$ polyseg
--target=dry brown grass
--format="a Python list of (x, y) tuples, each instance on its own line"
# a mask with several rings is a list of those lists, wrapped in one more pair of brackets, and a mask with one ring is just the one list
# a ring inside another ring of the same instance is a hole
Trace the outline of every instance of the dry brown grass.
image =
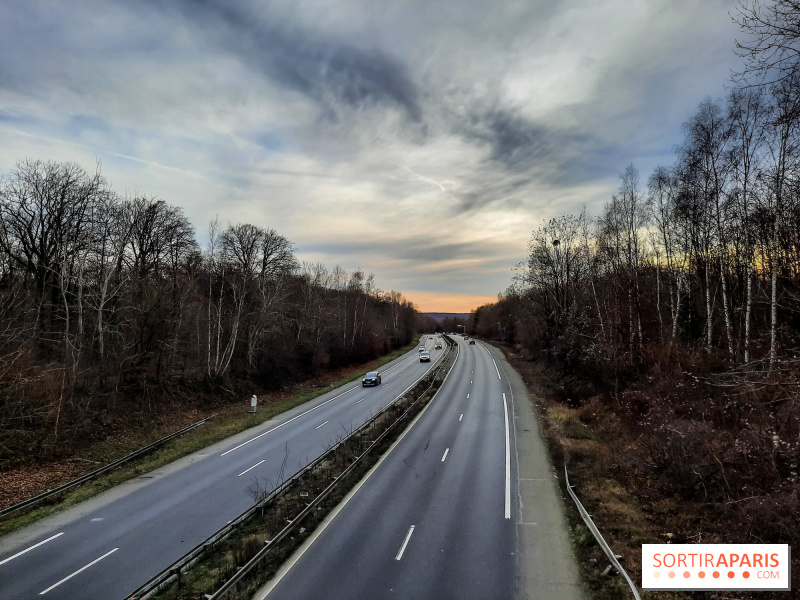
[[(620, 419), (601, 402), (599, 397), (592, 397), (576, 408), (556, 399), (558, 382), (544, 363), (529, 361), (520, 349), (504, 348), (509, 361), (522, 376), (534, 399), (551, 456), (558, 471), (566, 464), (576, 493), (613, 550), (623, 557), (621, 563), (634, 581), (641, 581), (641, 544), (663, 542), (660, 529), (640, 504), (637, 498), (619, 477), (620, 464), (617, 457), (636, 446), (636, 440), (629, 436)], [(602, 575), (608, 561), (569, 499), (565, 507), (573, 533), (574, 549), (593, 600), (614, 600), (631, 597), (630, 590), (622, 577)], [(643, 593), (643, 598), (681, 599), (684, 595), (662, 593)]]

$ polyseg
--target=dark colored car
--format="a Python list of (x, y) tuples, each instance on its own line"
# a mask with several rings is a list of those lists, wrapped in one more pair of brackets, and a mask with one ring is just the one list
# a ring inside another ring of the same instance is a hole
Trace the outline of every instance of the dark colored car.
[(470, 345), (474, 345), (475, 344), (475, 340), (474, 339), (470, 339), (469, 342)]
[(381, 384), (381, 375), (377, 372), (368, 372), (362, 379), (362, 387), (373, 386), (377, 386)]

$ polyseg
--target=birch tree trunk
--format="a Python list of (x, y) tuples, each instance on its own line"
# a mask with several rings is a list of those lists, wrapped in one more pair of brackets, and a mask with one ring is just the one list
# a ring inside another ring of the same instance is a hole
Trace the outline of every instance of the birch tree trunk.
[(712, 306), (710, 290), (710, 276), (709, 272), (710, 270), (708, 264), (705, 265), (705, 292), (707, 316), (707, 347), (708, 351), (712, 351), (712, 335), (713, 331), (712, 320), (713, 315), (712, 312)]
[(749, 259), (746, 268), (745, 273), (747, 281), (746, 284), (746, 303), (744, 329), (744, 360), (745, 364), (750, 363), (750, 331), (751, 323), (752, 301), (752, 276)]
[(728, 345), (728, 350), (732, 360), (734, 357), (733, 334), (731, 320), (729, 310), (728, 301), (727, 284), (723, 266), (723, 261), (721, 256), (719, 263), (720, 265), (720, 273), (723, 301), (723, 309)]

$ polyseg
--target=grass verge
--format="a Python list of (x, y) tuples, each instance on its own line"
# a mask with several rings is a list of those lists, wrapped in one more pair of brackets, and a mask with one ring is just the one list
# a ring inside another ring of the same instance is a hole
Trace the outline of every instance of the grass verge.
[(288, 482), (275, 496), (267, 494), (268, 486), (255, 481), (253, 498), (270, 498), (256, 505), (251, 514), (241, 522), (235, 521), (235, 526), (220, 539), (215, 536), (203, 544), (200, 555), (189, 554), (190, 566), (152, 596), (152, 600), (167, 599), (200, 600), (215, 592), (264, 548), (265, 540), (273, 540), (263, 557), (259, 559), (241, 581), (226, 594), (226, 598), (237, 599), (250, 598), (277, 570), (372, 467), (434, 396), (441, 386), (455, 359), (455, 351), (448, 358), (387, 409), (327, 452), (315, 465)]
[[(260, 405), (256, 413), (249, 413), (237, 408), (216, 415), (212, 420), (180, 437), (171, 440), (147, 455), (131, 461), (91, 481), (44, 500), (37, 504), (8, 515), (0, 521), (0, 536), (8, 534), (91, 498), (124, 482), (142, 475), (245, 430), (259, 425), (278, 415), (317, 397), (359, 379), (365, 371), (374, 370), (394, 360), (417, 346), (417, 339), (411, 344), (364, 365), (349, 368), (344, 376), (321, 387), (306, 387), (302, 390), (277, 395), (266, 405)], [(151, 442), (134, 437), (120, 436), (100, 443), (84, 452), (94, 463), (107, 464)], [(191, 419), (198, 420), (205, 415), (196, 418), (194, 413)]]
[[(540, 421), (552, 462), (555, 467), (565, 500), (565, 511), (572, 535), (573, 550), (591, 600), (629, 600), (633, 596), (623, 576), (603, 575), (609, 561), (584, 523), (565, 487), (563, 472), (565, 462), (576, 494), (589, 513), (606, 541), (617, 555), (622, 555), (621, 563), (637, 587), (641, 581), (641, 544), (646, 543), (662, 543), (669, 541), (620, 479), (621, 467), (616, 458), (625, 446), (637, 443), (625, 431), (615, 416), (599, 402), (589, 402), (579, 407), (573, 407), (558, 400), (559, 380), (553, 369), (541, 361), (535, 362), (507, 347), (502, 348), (511, 365), (519, 372), (530, 392)], [(644, 592), (640, 591), (642, 600), (685, 600), (691, 596), (669, 592)]]

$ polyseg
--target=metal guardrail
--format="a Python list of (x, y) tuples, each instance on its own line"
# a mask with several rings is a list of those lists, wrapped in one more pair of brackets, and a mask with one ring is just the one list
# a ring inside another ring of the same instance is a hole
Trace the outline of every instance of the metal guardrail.
[[(238, 570), (236, 574), (213, 594), (207, 597), (208, 600), (219, 600), (229, 591), (251, 570), (265, 557), (269, 550), (282, 540), (310, 514), (318, 505), (349, 473), (353, 471), (368, 454), (383, 441), (396, 425), (404, 420), (412, 409), (421, 401), (434, 385), (436, 379), (435, 374), (435, 368), (428, 372), (434, 375), (430, 384), (409, 407), (376, 438), (364, 452), (360, 455), (330, 484), (286, 527), (273, 538), (266, 543), (264, 547), (249, 561)], [(342, 444), (358, 432), (360, 428), (339, 443)], [(452, 345), (448, 343), (448, 352), (442, 353), (443, 357), (452, 350)], [(436, 369), (443, 362), (443, 358), (438, 363)], [(394, 402), (386, 406), (384, 410), (388, 409)], [(371, 421), (375, 419), (377, 415)]]
[(84, 483), (96, 477), (129, 461), (153, 450), (160, 445), (201, 425), (213, 417), (208, 417), (170, 434), (115, 461), (87, 474), (21, 502), (0, 510), (0, 517), (32, 505), (40, 501), (73, 487)]
[[(435, 373), (455, 344), (450, 341), (447, 352), (443, 352), (430, 369), (411, 384), (391, 402), (367, 421), (340, 440), (332, 447), (298, 471), (277, 487), (267, 496), (228, 523), (136, 590), (127, 596), (126, 600), (144, 600), (171, 582), (175, 578), (179, 579), (182, 572), (196, 562), (205, 551), (213, 550), (214, 545), (224, 540), (244, 522), (272, 501), (309, 471), (325, 460), (341, 446), (370, 426), (411, 389), (426, 377)], [(296, 517), (247, 563), (221, 588), (210, 598), (219, 598), (222, 593), (226, 592), (257, 564), (267, 551), (284, 538), (310, 511), (308, 507)], [(397, 419), (342, 473), (309, 504), (314, 507), (323, 499), (374, 447), (408, 412), (431, 388), (435, 379), (433, 376), (431, 384), (407, 410)]]
[(279, 533), (273, 538), (249, 561), (244, 565), (221, 587), (213, 595), (207, 596), (207, 600), (219, 600), (250, 572), (264, 558), (271, 548), (281, 541), (309, 515), (318, 505), (349, 473), (353, 471), (370, 452), (381, 443), (397, 424), (403, 421), (411, 410), (416, 406), (432, 387), (435, 381), (433, 376), (431, 384), (427, 389), (423, 391), (415, 401), (371, 443), (369, 447), (363, 452), (296, 517)]
[(608, 558), (612, 566), (620, 573), (624, 576), (636, 600), (641, 600), (639, 593), (634, 583), (619, 562), (616, 556), (602, 536), (593, 521), (591, 516), (586, 510), (574, 492), (569, 482), (566, 464), (564, 466), (566, 487), (576, 506), (583, 520)]

